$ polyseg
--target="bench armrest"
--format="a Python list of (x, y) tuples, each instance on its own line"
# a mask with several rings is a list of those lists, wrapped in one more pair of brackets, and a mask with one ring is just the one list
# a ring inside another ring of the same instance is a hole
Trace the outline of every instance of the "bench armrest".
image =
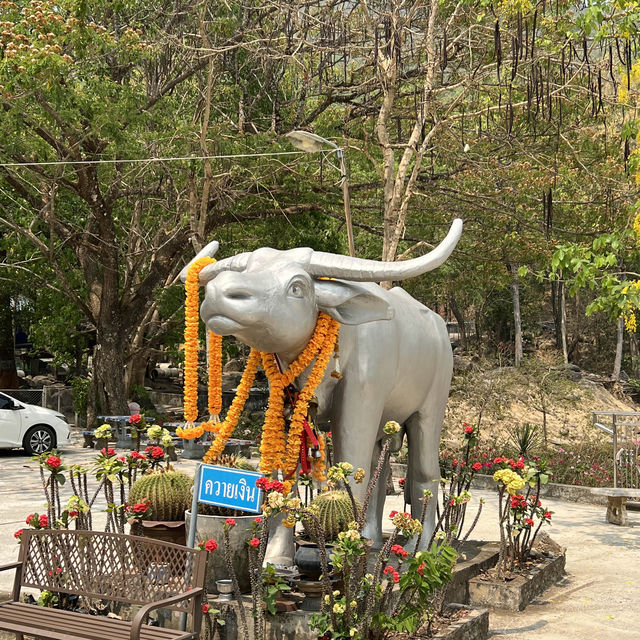
[(173, 605), (184, 600), (193, 598), (201, 595), (205, 592), (203, 588), (199, 587), (190, 590), (184, 593), (145, 605), (140, 609), (133, 619), (130, 634), (130, 640), (138, 640), (140, 635), (141, 626), (151, 611)]
[(15, 562), (0, 566), (0, 571), (15, 569), (22, 566), (24, 562), (20, 561)]

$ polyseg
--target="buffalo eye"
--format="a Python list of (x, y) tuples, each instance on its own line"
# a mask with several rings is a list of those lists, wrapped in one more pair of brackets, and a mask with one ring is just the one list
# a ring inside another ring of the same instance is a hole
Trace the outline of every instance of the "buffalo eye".
[(288, 294), (293, 297), (298, 298), (303, 298), (305, 294), (305, 287), (303, 283), (299, 281), (294, 281), (289, 285)]

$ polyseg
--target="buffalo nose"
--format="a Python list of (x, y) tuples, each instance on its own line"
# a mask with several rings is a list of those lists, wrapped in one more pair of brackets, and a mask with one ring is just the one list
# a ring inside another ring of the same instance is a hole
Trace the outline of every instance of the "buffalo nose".
[(234, 286), (228, 286), (223, 291), (223, 296), (228, 299), (233, 300), (246, 300), (252, 298), (253, 294), (245, 288)]

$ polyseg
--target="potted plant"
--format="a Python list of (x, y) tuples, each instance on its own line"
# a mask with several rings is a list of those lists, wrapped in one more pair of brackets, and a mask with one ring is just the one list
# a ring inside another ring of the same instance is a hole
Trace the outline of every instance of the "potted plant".
[(185, 513), (191, 502), (191, 489), (193, 485), (193, 479), (185, 473), (168, 468), (156, 469), (141, 477), (132, 485), (129, 496), (129, 503), (133, 505), (148, 501), (151, 511), (149, 518), (154, 518), (140, 520), (142, 535), (179, 544), (186, 544)]
[(113, 432), (112, 427), (109, 423), (105, 423), (97, 427), (94, 431), (95, 441), (94, 448), (99, 451), (106, 448), (109, 440), (113, 439)]
[(163, 447), (168, 458), (172, 461), (176, 461), (177, 457), (171, 433), (166, 429), (157, 424), (152, 424), (147, 430), (147, 437), (151, 444)]
[[(251, 586), (249, 575), (249, 560), (247, 552), (247, 542), (252, 536), (252, 531), (256, 518), (255, 514), (248, 514), (243, 511), (203, 504), (199, 506), (195, 540), (223, 539), (226, 528), (230, 544), (230, 560), (237, 577), (239, 588), (244, 593), (249, 591)], [(215, 581), (230, 578), (224, 554), (218, 554), (210, 557), (207, 567), (207, 592), (212, 593), (219, 593)], [(222, 454), (216, 462), (217, 466), (223, 466), (251, 471), (256, 470), (247, 459)], [(187, 529), (190, 530), (192, 520), (190, 510), (186, 510), (186, 517)]]
[(537, 464), (526, 462), (522, 456), (517, 461), (509, 458), (498, 457), (493, 460), (494, 473), (493, 478), (498, 488), (498, 519), (500, 535), (500, 545), (498, 561), (495, 569), (469, 581), (469, 600), (472, 604), (489, 605), (512, 610), (521, 610), (547, 588), (559, 580), (564, 573), (565, 557), (564, 552), (540, 553), (535, 549), (535, 543), (542, 526), (551, 522), (552, 512), (543, 507), (540, 498), (541, 486), (547, 483), (550, 475), (541, 460)]
[(329, 552), (332, 548), (332, 542), (337, 540), (340, 533), (348, 530), (351, 523), (357, 520), (360, 506), (345, 490), (334, 489), (319, 493), (311, 502), (308, 509), (317, 519), (306, 518), (302, 520), (305, 536), (297, 540), (298, 547), (294, 559), (295, 564), (302, 575), (311, 579), (318, 579), (322, 573), (322, 565), (317, 541), (320, 527), (323, 538), (326, 542), (326, 547)]

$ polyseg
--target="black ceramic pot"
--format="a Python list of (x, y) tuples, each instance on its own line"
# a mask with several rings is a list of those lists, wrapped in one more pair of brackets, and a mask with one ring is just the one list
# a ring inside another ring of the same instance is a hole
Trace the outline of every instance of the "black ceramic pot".
[[(317, 580), (323, 574), (319, 545), (309, 542), (301, 541), (295, 554), (294, 559), (294, 563), (302, 575), (308, 578)], [(330, 563), (330, 556), (333, 545), (325, 545), (329, 573), (332, 571), (332, 566)]]

